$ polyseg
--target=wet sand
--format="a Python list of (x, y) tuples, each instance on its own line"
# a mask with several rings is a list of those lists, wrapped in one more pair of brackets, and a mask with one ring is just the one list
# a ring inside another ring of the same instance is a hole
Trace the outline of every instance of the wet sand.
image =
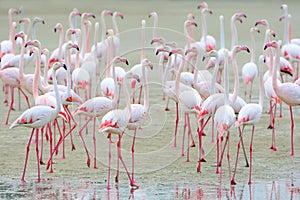
[[(56, 198), (92, 198), (123, 199), (131, 196), (140, 199), (210, 199), (214, 198), (227, 199), (244, 199), (276, 196), (281, 199), (286, 199), (292, 197), (299, 198), (299, 151), (299, 108), (294, 108), (295, 126), (295, 156), (290, 158), (290, 125), (289, 110), (287, 106), (283, 104), (283, 118), (276, 118), (276, 135), (278, 152), (274, 152), (269, 149), (271, 142), (271, 130), (267, 128), (269, 121), (268, 108), (269, 102), (265, 98), (264, 113), (260, 121), (257, 125), (253, 145), (253, 186), (247, 187), (249, 168), (245, 168), (241, 153), (236, 180), (238, 184), (234, 187), (230, 187), (227, 169), (227, 162), (224, 156), (222, 179), (215, 172), (215, 146), (210, 142), (211, 138), (210, 124), (205, 131), (207, 135), (204, 139), (205, 145), (206, 163), (202, 163), (202, 170), (200, 174), (196, 172), (198, 148), (198, 143), (191, 151), (191, 161), (186, 163), (186, 157), (180, 157), (183, 128), (183, 117), (180, 120), (177, 149), (172, 147), (175, 118), (175, 109), (174, 102), (170, 102), (170, 112), (164, 112), (165, 102), (161, 100), (162, 92), (158, 66), (158, 60), (150, 43), (152, 34), (153, 19), (148, 19), (148, 14), (152, 11), (156, 11), (159, 16), (159, 23), (158, 35), (165, 37), (183, 47), (185, 42), (183, 34), (183, 23), (186, 19), (187, 13), (194, 13), (199, 28), (195, 30), (195, 37), (199, 39), (201, 34), (200, 12), (196, 8), (198, 2), (192, 1), (152, 1), (148, 2), (132, 1), (91, 1), (87, 4), (80, 1), (0, 1), (0, 26), (8, 28), (7, 12), (10, 7), (18, 8), (23, 5), (26, 17), (32, 18), (36, 16), (44, 18), (47, 24), (37, 24), (37, 37), (42, 43), (42, 47), (52, 50), (58, 45), (58, 34), (53, 32), (53, 28), (57, 22), (61, 22), (67, 28), (68, 13), (75, 7), (82, 12), (92, 12), (96, 14), (97, 19), (92, 22), (100, 21), (100, 12), (104, 9), (118, 10), (124, 14), (124, 20), (118, 20), (120, 32), (121, 46), (118, 54), (128, 58), (131, 65), (125, 69), (137, 63), (140, 57), (140, 28), (141, 20), (145, 19), (147, 24), (146, 39), (146, 55), (154, 64), (154, 70), (149, 72), (150, 109), (141, 130), (139, 130), (136, 142), (136, 180), (141, 188), (132, 193), (125, 173), (121, 173), (119, 186), (110, 191), (106, 191), (107, 167), (107, 138), (102, 134), (97, 134), (97, 155), (98, 169), (88, 168), (86, 164), (86, 155), (76, 129), (73, 134), (76, 150), (71, 152), (70, 139), (66, 139), (66, 159), (60, 160), (61, 150), (55, 158), (54, 174), (47, 173), (43, 165), (41, 169), (42, 183), (36, 183), (36, 169), (35, 148), (33, 143), (31, 149), (26, 176), (27, 183), (23, 186), (20, 180), (23, 169), (26, 147), (30, 132), (30, 129), (20, 127), (12, 130), (3, 125), (8, 107), (1, 105), (0, 150), (0, 172), (1, 176), (0, 185), (0, 198)], [(219, 41), (219, 15), (223, 13), (225, 20), (226, 47), (230, 47), (230, 16), (237, 12), (245, 12), (247, 17), (242, 24), (237, 24), (238, 29), (239, 43), (250, 47), (250, 36), (249, 31), (256, 21), (264, 18), (269, 20), (271, 28), (275, 30), (277, 39), (282, 39), (283, 25), (278, 19), (283, 13), (280, 9), (281, 1), (250, 2), (246, 1), (211, 1), (208, 6), (213, 10), (213, 15), (207, 17), (208, 25), (208, 33), (212, 35)], [(292, 19), (294, 38), (300, 31), (299, 25), (300, 19), (298, 9), (300, 5), (296, 0), (288, 3)], [(131, 144), (133, 132), (127, 131), (122, 144), (122, 151), (125, 161), (131, 170)], [(231, 167), (233, 167), (238, 137), (237, 129), (232, 129), (231, 134)], [(92, 136), (92, 125), (84, 136), (92, 156), (93, 143)], [(265, 28), (259, 28), (263, 31), (257, 37), (257, 47), (256, 56), (261, 53)], [(250, 55), (242, 52), (238, 57), (238, 62), (241, 70), (242, 65), (250, 59)], [(246, 127), (244, 137), (247, 153), (249, 149), (250, 127)], [(11, 112), (10, 123), (23, 112), (17, 109), (18, 99), (15, 104), (16, 111)], [(1, 40), (9, 38), (7, 28), (2, 28), (0, 34)], [(258, 102), (258, 78), (254, 86), (254, 102)], [(48, 143), (45, 143), (45, 162), (49, 156)], [(30, 74), (34, 70), (33, 66), (29, 66), (24, 70)], [(116, 155), (114, 151), (112, 165), (116, 167)], [(111, 27), (111, 19), (106, 17), (107, 27)], [(242, 77), (239, 95), (243, 94)], [(22, 100), (22, 109), (26, 108), (25, 100)], [(195, 126), (194, 124), (193, 134), (197, 142)], [(13, 20), (18, 21), (19, 17), (14, 16)], [(5, 99), (2, 93), (1, 102)], [(230, 76), (231, 84), (234, 76)], [(115, 171), (111, 170), (114, 178)], [(121, 107), (125, 105), (122, 100)]]

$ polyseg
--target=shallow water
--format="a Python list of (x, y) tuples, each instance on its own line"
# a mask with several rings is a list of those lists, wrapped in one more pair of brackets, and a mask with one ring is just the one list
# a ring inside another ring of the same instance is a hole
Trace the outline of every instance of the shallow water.
[[(170, 41), (177, 41), (181, 47), (185, 42), (182, 32), (184, 21), (188, 12), (194, 13), (200, 28), (200, 15), (196, 8), (198, 2), (192, 1), (152, 1), (148, 2), (132, 1), (91, 1), (87, 4), (77, 1), (53, 1), (45, 2), (30, 0), (32, 1), (0, 1), (0, 27), (7, 27), (7, 10), (11, 7), (24, 6), (26, 16), (31, 18), (36, 16), (43, 17), (46, 21), (45, 25), (38, 24), (37, 35), (43, 46), (51, 50), (57, 46), (58, 40), (57, 34), (53, 33), (53, 27), (58, 21), (66, 25), (69, 11), (76, 7), (82, 12), (94, 12), (100, 21), (100, 10), (107, 9), (122, 11), (125, 18), (118, 21), (121, 40), (120, 55), (127, 57), (132, 65), (138, 62), (140, 49), (140, 20), (145, 19), (147, 23), (146, 36), (146, 55), (154, 64), (154, 70), (149, 72), (150, 104), (150, 109), (141, 130), (139, 130), (136, 142), (136, 180), (140, 188), (136, 190), (130, 188), (126, 174), (122, 171), (119, 184), (115, 185), (114, 180), (116, 165), (116, 149), (113, 145), (112, 175), (112, 189), (107, 191), (107, 139), (101, 134), (97, 134), (97, 159), (98, 169), (93, 169), (93, 159), (89, 169), (86, 165), (86, 157), (83, 147), (76, 130), (73, 135), (76, 150), (71, 152), (70, 139), (66, 139), (66, 159), (60, 159), (62, 150), (55, 156), (54, 173), (48, 173), (45, 166), (41, 166), (41, 183), (36, 182), (37, 173), (34, 144), (32, 144), (26, 177), (26, 183), (22, 184), (20, 180), (23, 168), (25, 153), (30, 130), (25, 128), (18, 128), (9, 130), (7, 126), (1, 125), (0, 130), (0, 199), (148, 199), (300, 199), (299, 148), (299, 108), (294, 108), (295, 122), (295, 157), (288, 156), (290, 149), (290, 122), (288, 106), (283, 105), (283, 118), (276, 118), (276, 134), (278, 151), (274, 152), (268, 149), (271, 142), (271, 130), (266, 129), (269, 121), (268, 108), (268, 100), (265, 99), (265, 111), (259, 123), (257, 124), (253, 147), (253, 178), (254, 184), (248, 187), (249, 168), (244, 168), (244, 161), (241, 153), (236, 177), (237, 185), (230, 187), (226, 160), (224, 156), (223, 175), (215, 175), (215, 145), (211, 144), (210, 123), (205, 131), (204, 143), (206, 163), (203, 163), (201, 173), (196, 173), (198, 147), (194, 124), (193, 131), (197, 147), (191, 149), (191, 161), (186, 163), (186, 157), (179, 156), (181, 152), (181, 141), (183, 129), (183, 118), (180, 119), (180, 126), (177, 139), (177, 148), (173, 148), (173, 134), (175, 118), (175, 107), (173, 102), (170, 103), (170, 112), (164, 112), (165, 101), (161, 101), (161, 86), (159, 72), (157, 65), (158, 60), (154, 53), (154, 49), (150, 44), (153, 20), (148, 18), (148, 12), (157, 11), (159, 15), (159, 23), (158, 34), (163, 36)], [(230, 41), (229, 19), (234, 12), (245, 12), (247, 16), (243, 23), (238, 25), (239, 39), (241, 44), (250, 45), (249, 30), (256, 20), (264, 18), (268, 19), (278, 38), (282, 38), (283, 24), (278, 21), (278, 17), (283, 13), (280, 9), (281, 1), (248, 2), (244, 1), (211, 1), (208, 6), (214, 11), (213, 15), (208, 17), (208, 32), (218, 39), (219, 35), (218, 15), (223, 14), (225, 18), (225, 33), (227, 41)], [(122, 154), (127, 165), (131, 170), (131, 144), (133, 132), (127, 130), (122, 143)], [(300, 17), (297, 9), (300, 5), (298, 1), (289, 1), (289, 11), (292, 15), (293, 24), (299, 24)], [(233, 168), (237, 142), (237, 130), (232, 130), (231, 144), (231, 168)], [(92, 159), (93, 155), (92, 125), (89, 125), (88, 134), (84, 134)], [(244, 138), (247, 152), (249, 148), (250, 127), (247, 127)], [(239, 64), (247, 62), (250, 58), (248, 54), (238, 55)], [(16, 110), (11, 113), (10, 124), (22, 111), (17, 110), (17, 99), (15, 106)], [(8, 108), (3, 105), (0, 109), (4, 114), (0, 116), (1, 124), (5, 119)], [(254, 102), (258, 101), (258, 80), (254, 86)], [(44, 161), (47, 161), (49, 152), (47, 142), (45, 144)], [(7, 38), (8, 33), (4, 28), (0, 33), (1, 40)], [(257, 46), (262, 46), (263, 34), (257, 38)], [(300, 27), (294, 26), (292, 30), (295, 34), (300, 32)], [(26, 73), (33, 72), (33, 66), (27, 66)], [(200, 35), (200, 29), (196, 29), (196, 34)], [(22, 102), (22, 109), (27, 106)], [(106, 25), (111, 26), (110, 19)], [(83, 120), (76, 119), (82, 124)], [(18, 20), (18, 16), (13, 19)]]

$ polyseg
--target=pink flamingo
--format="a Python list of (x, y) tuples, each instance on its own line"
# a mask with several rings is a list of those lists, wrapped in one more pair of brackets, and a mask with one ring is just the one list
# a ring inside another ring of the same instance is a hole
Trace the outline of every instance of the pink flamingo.
[(232, 39), (231, 48), (232, 50), (235, 45), (238, 45), (238, 37), (237, 30), (236, 26), (235, 21), (240, 21), (238, 22), (242, 23), (242, 19), (247, 17), (246, 16), (244, 13), (234, 13), (236, 14), (232, 15), (231, 20), (231, 31)]
[(201, 10), (202, 22), (202, 35), (200, 41), (202, 44), (203, 42), (203, 49), (207, 49), (205, 50), (208, 51), (215, 49), (216, 43), (216, 41), (214, 37), (210, 35), (207, 34), (207, 28), (206, 15), (209, 14), (207, 13), (212, 14), (212, 12), (209, 8), (208, 10), (208, 6), (206, 2), (201, 2), (203, 3), (198, 4), (197, 8), (199, 9), (202, 8)]
[[(57, 102), (56, 100), (56, 106), (54, 109), (48, 106), (35, 106), (30, 108), (25, 111), (13, 122), (9, 128), (14, 128), (19, 126), (23, 126), (28, 128), (32, 128), (32, 131), (28, 142), (23, 173), (22, 178), (21, 177), (22, 182), (25, 182), (25, 176), (28, 159), (29, 151), (30, 151), (30, 147), (33, 135), (35, 132), (36, 153), (38, 168), (38, 182), (40, 182), (40, 168), (39, 151), (38, 142), (39, 138), (38, 137), (40, 128), (44, 127), (46, 125), (54, 120), (57, 116), (60, 110), (61, 106), (57, 84), (55, 76), (53, 76), (54, 78), (54, 85)], [(67, 68), (66, 67), (65, 65), (58, 62), (53, 63), (53, 69), (57, 69), (61, 67)]]
[[(279, 85), (277, 84), (276, 77), (277, 67), (273, 68), (272, 78), (272, 82), (274, 90), (276, 94), (282, 101), (288, 105), (290, 109), (291, 125), (291, 151), (290, 155), (294, 157), (294, 121), (292, 109), (293, 106), (299, 106), (300, 104), (300, 87), (296, 84), (290, 82), (286, 82)], [(276, 49), (275, 66), (279, 66), (280, 59), (279, 58), (281, 42), (280, 42), (273, 41), (266, 44), (264, 49), (271, 47)]]
[(223, 157), (219, 154), (220, 150), (219, 152), (220, 145), (222, 148), (222, 138), (225, 132), (227, 132), (226, 142), (224, 146), (224, 150), (225, 148), (228, 143), (228, 150), (227, 154), (229, 174), (230, 176), (230, 156), (229, 149), (230, 131), (231, 127), (235, 124), (236, 116), (234, 110), (229, 104), (229, 87), (228, 66), (228, 52), (226, 49), (224, 52), (224, 86), (225, 90), (224, 97), (224, 104), (217, 108), (217, 109), (214, 115), (214, 123), (216, 127), (217, 131), (217, 162), (216, 173), (219, 174), (223, 174), (220, 170), (221, 164), (221, 157)]
[[(187, 90), (181, 91), (180, 90), (180, 85), (178, 79), (179, 79), (183, 69), (185, 63), (183, 51), (180, 47), (171, 51), (170, 54), (172, 54), (176, 53), (180, 54), (183, 60), (182, 60), (178, 71), (176, 77), (175, 93), (182, 108), (182, 110), (184, 114), (184, 131), (182, 141), (182, 147), (181, 156), (184, 156), (184, 144), (185, 139), (186, 127), (188, 128), (187, 157), (186, 162), (190, 162), (190, 148), (191, 146), (195, 146), (192, 134), (191, 126), (190, 121), (190, 114), (198, 114), (200, 106), (202, 102), (202, 99), (200, 95), (196, 90), (192, 88)], [(196, 48), (187, 49), (186, 54), (196, 51), (197, 56), (196, 63), (199, 64), (200, 62), (202, 56), (203, 58), (204, 50), (200, 51)], [(190, 138), (192, 138), (192, 142), (190, 145)]]
[[(90, 156), (83, 137), (82, 134), (83, 129), (84, 129), (93, 118), (94, 122), (94, 130), (93, 134), (94, 146), (94, 166), (95, 170), (97, 168), (96, 159), (96, 137), (95, 133), (96, 119), (97, 118), (104, 115), (105, 114), (116, 107), (118, 102), (119, 97), (118, 96), (119, 94), (118, 89), (118, 85), (115, 74), (115, 70), (113, 66), (113, 70), (114, 83), (116, 94), (113, 99), (112, 99), (105, 97), (96, 97), (89, 99), (85, 102), (78, 106), (73, 113), (73, 116), (80, 115), (84, 115), (89, 117), (89, 118), (84, 125), (80, 128), (79, 133), (78, 133), (83, 143), (88, 158), (87, 161), (88, 168), (90, 165)], [(112, 62), (112, 63), (109, 64), (114, 64), (120, 62), (126, 63), (128, 66), (128, 62), (127, 59), (119, 57), (115, 57)]]
[[(117, 147), (118, 149), (118, 160), (120, 160), (122, 164), (126, 171), (128, 177), (130, 181), (130, 185), (133, 187), (137, 187), (136, 185), (131, 178), (128, 170), (121, 154), (121, 140), (128, 124), (130, 119), (131, 109), (129, 93), (126, 84), (123, 85), (125, 85), (125, 89), (126, 105), (125, 109), (115, 109), (110, 111), (102, 117), (101, 124), (98, 130), (100, 132), (108, 134), (107, 136), (109, 145), (108, 154), (108, 167), (107, 190), (111, 189), (110, 183), (110, 179), (111, 157), (111, 149), (112, 139), (112, 135), (118, 135)], [(124, 77), (127, 78), (127, 75)]]
[[(261, 117), (263, 109), (263, 102), (264, 96), (263, 91), (264, 93), (263, 84), (263, 65), (264, 57), (262, 54), (259, 58), (259, 78), (260, 82), (259, 93), (259, 103), (249, 103), (242, 107), (242, 108), (239, 113), (237, 118), (236, 125), (239, 131), (240, 136), (239, 134), (240, 139), (238, 143), (238, 147), (237, 151), (236, 158), (235, 166), (233, 175), (231, 178), (231, 185), (235, 185), (236, 184), (235, 180), (235, 176), (237, 167), (238, 157), (240, 145), (243, 135), (245, 126), (249, 125), (252, 126), (252, 132), (250, 142), (250, 168), (248, 184), (252, 184), (252, 147), (255, 128), (255, 124), (257, 124)], [(241, 127), (242, 125), (242, 129), (241, 131)]]
[[(131, 150), (132, 152), (132, 172), (131, 179), (132, 183), (130, 183), (135, 185), (134, 174), (134, 168), (135, 160), (134, 162), (135, 142), (136, 138), (137, 130), (141, 125), (144, 119), (144, 118), (148, 112), (149, 106), (149, 95), (147, 77), (146, 69), (144, 68), (149, 67), (152, 71), (153, 65), (148, 59), (144, 59), (141, 61), (142, 71), (142, 79), (144, 90), (144, 101), (143, 105), (139, 104), (131, 104), (131, 109), (130, 107), (131, 112), (129, 122), (127, 126), (128, 130), (134, 130), (134, 132)], [(133, 76), (135, 75), (130, 72), (130, 71), (126, 74), (128, 78)], [(119, 169), (117, 172), (116, 180), (118, 180), (119, 173)]]
[(15, 47), (15, 43), (14, 36), (15, 34), (13, 32), (15, 28), (14, 28), (12, 20), (12, 15), (14, 15), (19, 14), (19, 10), (14, 8), (10, 8), (8, 11), (8, 15), (9, 31), (9, 38), (10, 39), (1, 41), (0, 46), (0, 59), (7, 53), (13, 53), (14, 55)]
[(246, 101), (247, 95), (247, 85), (251, 84), (250, 85), (249, 96), (249, 101), (251, 104), (252, 94), (252, 88), (253, 82), (255, 78), (257, 75), (257, 66), (255, 62), (255, 50), (256, 48), (255, 43), (254, 32), (260, 33), (259, 29), (255, 27), (255, 29), (253, 26), (250, 30), (251, 42), (251, 57), (250, 62), (245, 63), (242, 69), (242, 73), (244, 81), (244, 98)]

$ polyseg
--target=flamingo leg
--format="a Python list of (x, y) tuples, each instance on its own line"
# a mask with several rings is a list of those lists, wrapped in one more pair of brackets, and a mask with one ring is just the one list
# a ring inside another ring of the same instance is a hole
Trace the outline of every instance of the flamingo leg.
[(85, 152), (86, 150), (87, 160), (87, 166), (90, 167), (90, 157), (85, 141), (82, 134), (83, 129), (85, 128), (92, 119), (92, 118), (91, 116), (81, 128), (78, 133), (81, 140), (84, 146)]
[(30, 147), (32, 139), (35, 129), (36, 128), (33, 128), (28, 142), (26, 150), (25, 162), (24, 165), (23, 174), (21, 180), (23, 182), (25, 182), (25, 175), (28, 161), (28, 157), (30, 149)]
[(190, 119), (189, 114), (186, 114), (187, 121), (188, 127), (188, 140), (187, 145), (188, 143), (187, 150), (187, 157), (186, 162), (190, 162), (190, 157), (189, 159), (190, 155), (190, 138), (192, 137), (192, 133), (190, 123)]
[(252, 152), (253, 154), (253, 148), (252, 148), (254, 133), (255, 127), (253, 124), (252, 129), (252, 133), (250, 143), (250, 150), (249, 148), (250, 154), (250, 168), (249, 175), (249, 179), (248, 183), (249, 185), (252, 184), (252, 163), (253, 157)]
[(7, 125), (9, 120), (11, 110), (13, 109), (14, 99), (14, 90), (13, 86), (10, 86), (11, 94), (11, 101), (7, 116), (5, 123), (5, 125)]
[(44, 127), (42, 127), (41, 130), (41, 149), (39, 161), (41, 165), (44, 165), (45, 164), (43, 160), (43, 156), (44, 142)]
[(271, 120), (272, 128), (272, 144), (270, 148), (271, 150), (276, 151), (277, 151), (276, 144), (275, 128), (275, 122), (276, 108), (277, 106), (275, 101), (274, 106), (274, 111), (272, 115), (272, 122)]
[(167, 98), (166, 104), (165, 107), (165, 111), (169, 111), (170, 110), (168, 104), (169, 106), (169, 102), (170, 98)]
[(200, 174), (201, 170), (201, 162), (206, 162), (202, 155), (203, 153), (203, 143), (202, 145), (203, 141), (202, 142), (203, 131), (204, 129), (211, 117), (210, 115), (204, 123), (201, 123), (201, 129), (198, 130), (198, 134), (199, 146), (199, 154), (198, 161), (197, 172), (199, 172)]
[(94, 120), (93, 135), (94, 149), (94, 169), (95, 169), (99, 168), (97, 166), (97, 160), (96, 151), (97, 153), (96, 148), (96, 118), (94, 117), (93, 116)]
[(233, 175), (231, 179), (231, 185), (236, 185), (235, 178), (237, 166), (239, 153), (241, 143), (243, 131), (239, 128), (241, 127), (238, 127), (238, 132), (239, 130), (240, 137), (237, 147), (236, 157), (234, 170)]
[(39, 133), (39, 129), (37, 128), (35, 132), (36, 132), (36, 140), (35, 138), (36, 146), (36, 153), (37, 165), (38, 173), (38, 177), (37, 181), (40, 182), (40, 165), (39, 154), (38, 139)]
[(28, 107), (29, 109), (30, 107), (29, 98), (27, 94), (26, 96), (26, 93), (20, 88), (17, 89), (24, 95), (24, 96), (26, 100)]
[(290, 106), (290, 110), (291, 124), (291, 152), (290, 156), (294, 156), (294, 120), (293, 115), (292, 106)]
[(111, 161), (111, 155), (112, 157), (111, 150), (111, 145), (112, 141), (111, 138), (111, 134), (108, 135), (109, 140), (109, 144), (108, 159), (108, 173), (107, 184), (108, 182), (107, 189), (109, 190), (111, 189), (110, 184), (110, 175)]
[(134, 163), (135, 163), (134, 159), (135, 145), (136, 136), (137, 128), (134, 129), (134, 134), (132, 142), (132, 149), (131, 147), (132, 155), (132, 174), (131, 178), (133, 183), (134, 183)]
[(66, 137), (69, 133), (70, 135), (71, 143), (72, 147), (72, 151), (76, 149), (72, 138), (72, 132), (77, 126), (77, 124), (74, 118), (74, 117), (70, 111), (68, 107), (69, 106), (64, 106), (64, 108), (69, 116), (71, 120), (69, 123), (71, 123), (72, 120), (74, 124), (73, 126), (66, 135)]
[(228, 172), (230, 178), (231, 176), (231, 172), (230, 157), (230, 131), (228, 131), (226, 139), (227, 144), (228, 142), (227, 153), (228, 167)]
[(187, 123), (187, 117), (185, 112), (184, 117), (184, 130), (182, 138), (182, 147), (181, 156), (184, 156), (184, 148), (185, 138)]
[(179, 113), (178, 102), (176, 102), (176, 118), (175, 123), (174, 138), (174, 142), (173, 147), (176, 147), (176, 140), (178, 128), (179, 117)]

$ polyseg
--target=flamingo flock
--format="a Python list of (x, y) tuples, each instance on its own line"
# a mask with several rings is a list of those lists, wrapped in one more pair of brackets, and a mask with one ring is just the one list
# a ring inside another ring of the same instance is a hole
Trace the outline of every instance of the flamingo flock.
[[(231, 186), (236, 184), (239, 150), (242, 145), (246, 166), (250, 168), (248, 184), (252, 184), (253, 160), (253, 152), (255, 129), (264, 111), (264, 95), (270, 102), (269, 107), (270, 123), (268, 128), (272, 129), (271, 151), (277, 151), (275, 129), (276, 108), (279, 103), (282, 110), (282, 102), (289, 106), (291, 124), (290, 139), (291, 151), (290, 156), (295, 156), (294, 133), (295, 126), (293, 107), (300, 105), (300, 87), (298, 74), (300, 58), (299, 38), (291, 39), (291, 16), (285, 3), (280, 7), (285, 13), (277, 18), (284, 23), (284, 36), (283, 41), (275, 39), (275, 32), (266, 19), (258, 19), (250, 29), (251, 47), (247, 47), (238, 40), (237, 22), (241, 23), (248, 18), (245, 13), (234, 13), (231, 18), (231, 47), (225, 48), (224, 27), (224, 16), (220, 14), (220, 44), (208, 31), (206, 17), (213, 16), (213, 11), (205, 1), (194, 7), (201, 11), (201, 39), (197, 41), (194, 29), (198, 27), (194, 14), (188, 13), (183, 25), (184, 46), (178, 46), (183, 41), (168, 41), (159, 34), (158, 28), (159, 14), (153, 11), (144, 17), (154, 18), (152, 41), (147, 41), (145, 35), (146, 21), (141, 19), (141, 55), (138, 63), (132, 65), (131, 61), (118, 53), (123, 39), (117, 25), (116, 18), (124, 19), (119, 23), (126, 23), (126, 16), (117, 11), (102, 10), (99, 23), (95, 13), (82, 13), (74, 8), (69, 15), (68, 26), (58, 22), (52, 29), (60, 35), (57, 48), (50, 50), (38, 39), (35, 24), (39, 22), (45, 23), (44, 19), (37, 17), (32, 20), (24, 17), (16, 19), (21, 10), (13, 8), (8, 9), (9, 37), (1, 41), (0, 57), (1, 61), (0, 78), (3, 84), (4, 101), (8, 111), (4, 125), (9, 125), (9, 129), (21, 126), (32, 129), (27, 145), (23, 172), (21, 180), (24, 182), (31, 144), (35, 144), (38, 178), (41, 182), (41, 165), (45, 165), (49, 172), (53, 173), (54, 158), (61, 148), (62, 159), (67, 159), (65, 151), (65, 142), (70, 139), (72, 151), (78, 148), (73, 141), (78, 135), (87, 156), (87, 167), (91, 165), (90, 155), (93, 155), (93, 168), (98, 169), (96, 149), (105, 147), (97, 145), (97, 137), (105, 137), (108, 145), (107, 166), (107, 189), (111, 189), (111, 175), (112, 143), (117, 145), (117, 166), (115, 182), (119, 182), (120, 165), (124, 167), (131, 187), (138, 188), (135, 172), (135, 147), (138, 134), (143, 134), (142, 125), (147, 119), (152, 94), (150, 92), (150, 74), (153, 68), (158, 68), (162, 88), (163, 98), (166, 102), (165, 112), (170, 111), (169, 98), (175, 102), (175, 117), (174, 134), (165, 134), (173, 140), (172, 148), (177, 149), (177, 137), (180, 130), (180, 120), (184, 121), (180, 156), (186, 156), (186, 162), (193, 162), (189, 151), (198, 150), (198, 158), (195, 163), (200, 174), (202, 165), (206, 161), (203, 137), (211, 137), (210, 143), (216, 148), (216, 174), (223, 174), (222, 161), (227, 147), (228, 172)], [(131, 148), (131, 169), (128, 168), (121, 151), (122, 139), (126, 131), (134, 130)], [(28, 108), (19, 108), (23, 113), (11, 122), (10, 115), (14, 109), (15, 97), (14, 88), (25, 97)], [(83, 132), (87, 132), (91, 121), (93, 122), (93, 154), (89, 151)], [(249, 164), (244, 143), (244, 136), (247, 126), (252, 126), (249, 149)], [(263, 50), (256, 47), (255, 40), (262, 32), (261, 26), (266, 27)], [(145, 57), (145, 43), (153, 45), (153, 57), (159, 59), (159, 62)], [(259, 86), (259, 102), (254, 102), (252, 91), (256, 92), (252, 85), (258, 77)], [(238, 56), (242, 52), (249, 57), (249, 62), (240, 66)], [(234, 168), (231, 168), (230, 151), (237, 146)], [(49, 154), (48, 161), (44, 163), (44, 149), (45, 141), (49, 144)], [(128, 82), (134, 90), (139, 89), (139, 100), (135, 102), (134, 93), (130, 93)], [(240, 75), (244, 81), (244, 96), (239, 96)], [(230, 93), (230, 70), (233, 70), (234, 88)], [(16, 20), (23, 24), (27, 23), (27, 32), (24, 32), (24, 26), (19, 30)], [(34, 66), (34, 74), (25, 73), (25, 67)], [(237, 137), (238, 144), (229, 145), (231, 137)], [(106, 22), (107, 17), (112, 17), (112, 27), (107, 27)], [(94, 29), (94, 41), (91, 42), (91, 33)], [(124, 64), (132, 66), (127, 72)], [(97, 41), (101, 26), (101, 40)], [(211, 120), (211, 129), (206, 128)], [(77, 20), (80, 20), (80, 27), (77, 27)], [(259, 60), (254, 58), (259, 54)], [(80, 94), (81, 89), (85, 94)]]

